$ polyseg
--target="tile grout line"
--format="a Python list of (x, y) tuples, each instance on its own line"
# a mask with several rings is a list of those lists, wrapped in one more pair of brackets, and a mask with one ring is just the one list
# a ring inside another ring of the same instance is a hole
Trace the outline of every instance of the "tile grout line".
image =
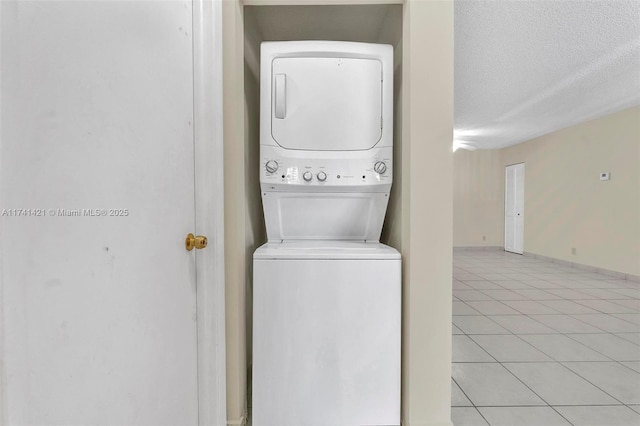
[[(562, 362), (597, 362), (595, 363), (614, 362), (634, 372), (636, 371), (609, 356), (608, 356), (586, 344), (575, 339), (567, 334), (593, 334), (612, 335), (634, 344), (638, 344), (618, 336), (613, 332), (608, 331), (596, 326), (586, 323), (570, 314), (565, 313), (543, 303), (543, 301), (558, 300), (573, 302), (588, 309), (592, 309), (597, 312), (592, 315), (606, 315), (631, 324), (635, 324), (623, 318), (619, 318), (611, 314), (581, 303), (567, 297), (559, 296), (550, 292), (545, 292), (560, 298), (548, 299), (532, 299), (524, 294), (520, 294), (517, 290), (524, 290), (509, 288), (490, 280), (485, 280), (499, 288), (495, 289), (489, 289), (477, 288), (467, 285), (472, 290), (457, 290), (460, 291), (475, 291), (485, 296), (489, 297), (488, 301), (495, 301), (514, 310), (519, 313), (514, 315), (525, 317), (544, 327), (550, 328), (549, 326), (530, 316), (535, 314), (525, 314), (521, 310), (507, 304), (502, 300), (486, 293), (486, 291), (495, 290), (503, 290), (511, 292), (523, 297), (522, 301), (534, 302), (559, 313), (546, 315), (562, 315), (601, 332), (583, 333), (567, 333), (551, 328), (557, 333), (517, 333), (505, 328), (499, 323), (490, 318), (489, 315), (479, 311), (466, 302), (475, 301), (471, 299), (463, 300), (458, 297), (459, 301), (472, 310), (478, 311), (478, 315), (471, 315), (467, 314), (461, 315), (455, 315), (460, 317), (479, 316), (486, 318), (489, 322), (506, 331), (506, 333), (470, 333), (454, 323), (461, 333), (472, 341), (491, 357), (496, 360), (499, 365), (507, 371), (549, 407), (551, 407), (558, 415), (571, 424), (563, 415), (532, 389), (517, 376), (507, 368), (490, 353), (479, 343), (472, 336), (491, 335), (501, 336), (508, 335), (516, 336), (525, 344), (548, 357), (551, 361), (546, 361), (548, 364), (552, 362), (560, 365), (568, 371), (585, 381), (616, 401), (621, 404), (615, 406), (624, 406), (635, 412), (628, 404), (624, 403), (568, 367)], [(608, 360), (596, 361), (558, 361), (554, 358), (527, 341), (521, 336), (529, 334), (534, 335), (560, 335), (570, 339), (580, 345), (606, 358)], [(457, 382), (455, 383), (487, 423), (489, 423), (477, 406), (471, 399)], [(567, 290), (573, 290), (580, 293), (577, 288), (562, 286), (558, 289)], [(596, 298), (593, 295), (594, 299), (583, 299), (586, 300), (604, 300), (614, 304), (608, 299)], [(544, 293), (546, 289), (534, 287)], [(612, 290), (609, 288), (602, 288), (605, 290)], [(622, 307), (627, 308), (627, 306), (619, 305)], [(485, 363), (495, 363), (486, 361)], [(629, 301), (634, 299), (625, 299)], [(479, 302), (484, 300), (475, 300)], [(501, 314), (494, 314), (497, 316)]]
[[(507, 371), (549, 407), (570, 424), (572, 423), (516, 375), (479, 343), (475, 340), (474, 336), (490, 335), (495, 336), (504, 336), (509, 335), (516, 336), (529, 347), (542, 354), (549, 357), (550, 361), (518, 361), (509, 363), (554, 363), (560, 365), (569, 372), (575, 375), (614, 400), (619, 404), (595, 404), (567, 405), (571, 406), (612, 406), (616, 407), (623, 406), (637, 414), (630, 406), (636, 406), (640, 404), (625, 403), (623, 402), (564, 364), (573, 362), (586, 363), (614, 363), (634, 373), (639, 373), (632, 368), (622, 363), (626, 361), (616, 359), (576, 339), (573, 335), (587, 334), (604, 335), (611, 335), (637, 346), (640, 345), (634, 341), (628, 339), (623, 335), (633, 333), (629, 331), (613, 332), (603, 328), (602, 325), (597, 326), (587, 323), (573, 315), (603, 315), (633, 325), (637, 324), (624, 318), (617, 317), (615, 312), (604, 312), (602, 307), (596, 308), (580, 302), (589, 300), (602, 301), (615, 304), (632, 312), (620, 312), (619, 314), (638, 314), (639, 312), (631, 307), (616, 303), (615, 300), (639, 300), (624, 293), (619, 293), (614, 290), (625, 290), (630, 287), (621, 288), (608, 286), (576, 286), (557, 283), (559, 287), (549, 288), (542, 288), (524, 283), (518, 279), (508, 279), (512, 282), (517, 281), (530, 288), (510, 288), (490, 279), (484, 278), (481, 274), (488, 275), (492, 273), (484, 271), (480, 274), (473, 270), (474, 265), (466, 265), (459, 262), (453, 262), (458, 264), (454, 267), (473, 276), (480, 277), (489, 284), (498, 288), (478, 288), (454, 277), (454, 279), (469, 288), (453, 290), (453, 294), (462, 291), (474, 291), (489, 298), (482, 300), (475, 300), (471, 298), (464, 300), (457, 297), (458, 301), (471, 310), (479, 314), (465, 314), (453, 315), (462, 317), (479, 316), (486, 318), (490, 323), (507, 332), (505, 333), (470, 333), (454, 323), (452, 317), (452, 323), (460, 330), (461, 334), (476, 344), (496, 362), (487, 361), (475, 362), (458, 362), (462, 363), (485, 363), (498, 364)], [(560, 361), (525, 340), (525, 335), (559, 335), (569, 339), (577, 344), (602, 356), (606, 360), (596, 360)], [(510, 314), (486, 314), (475, 309), (472, 305), (466, 302), (474, 302), (491, 301), (497, 302), (517, 312), (511, 315), (527, 318), (544, 327), (552, 329), (556, 333), (518, 333), (506, 328), (488, 315), (505, 316)], [(531, 315), (555, 315), (562, 316), (594, 329), (594, 332), (577, 332), (573, 333), (561, 332), (555, 328), (539, 321)], [(584, 292), (581, 293), (592, 298), (574, 299), (556, 294), (547, 290), (572, 290), (579, 294), (585, 289), (596, 289), (619, 294), (620, 298), (608, 299)], [(524, 314), (522, 310), (509, 305), (504, 301), (513, 301), (533, 302), (557, 312), (557, 314)], [(555, 300), (574, 303), (596, 312), (570, 314), (543, 303)], [(564, 273), (568, 276), (556, 280), (576, 281), (576, 283), (586, 280), (608, 282), (611, 278), (596, 279), (587, 275), (584, 271), (573, 271), (569, 273)], [(563, 268), (558, 267), (553, 269), (544, 269), (550, 272), (542, 272), (530, 276), (536, 280), (545, 281), (555, 285), (556, 283), (550, 280), (549, 276), (562, 274)], [(516, 294), (525, 298), (514, 300), (500, 300), (501, 296), (495, 297), (490, 294), (494, 290), (502, 290)], [(534, 299), (517, 291), (529, 289), (539, 290), (542, 294), (547, 293), (555, 298)], [(486, 406), (477, 406), (457, 382), (452, 378), (461, 391), (486, 422), (489, 423), (482, 413), (478, 408)], [(510, 275), (525, 274), (522, 269), (509, 270)], [(499, 263), (493, 262), (495, 268), (505, 268), (504, 259)], [(519, 262), (508, 262), (510, 267), (515, 266)], [(487, 263), (477, 262), (481, 267), (485, 268)], [(535, 262), (520, 262), (520, 264), (531, 265)], [(508, 274), (501, 272), (502, 276)], [(543, 278), (541, 274), (547, 274)], [(460, 293), (456, 296), (464, 295)]]

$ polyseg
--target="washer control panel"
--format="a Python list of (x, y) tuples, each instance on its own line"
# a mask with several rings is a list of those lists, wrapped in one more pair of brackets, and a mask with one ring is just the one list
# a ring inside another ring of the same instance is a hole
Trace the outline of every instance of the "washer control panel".
[(308, 185), (327, 185), (348, 186), (373, 185), (382, 183), (387, 184), (392, 183), (391, 158), (376, 158), (368, 160), (344, 160), (333, 159), (329, 160), (309, 159), (263, 158), (262, 165), (261, 180), (265, 183), (272, 183)]
[(268, 160), (265, 165), (265, 168), (268, 173), (274, 173), (278, 171), (279, 165), (277, 161), (273, 160)]

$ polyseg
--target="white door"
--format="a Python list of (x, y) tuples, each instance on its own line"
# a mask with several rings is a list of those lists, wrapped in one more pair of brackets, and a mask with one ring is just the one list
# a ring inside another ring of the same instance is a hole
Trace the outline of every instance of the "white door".
[(187, 232), (195, 232), (194, 177), (192, 2), (77, 2), (42, 2), (1, 2), (1, 95), (2, 107), (0, 165), (2, 288), (2, 396), (1, 424), (190, 425), (198, 424), (198, 405), (195, 252), (186, 252), (183, 241)]
[(525, 163), (506, 166), (505, 189), (505, 250), (511, 252), (521, 254), (523, 253), (524, 224), (524, 183)]

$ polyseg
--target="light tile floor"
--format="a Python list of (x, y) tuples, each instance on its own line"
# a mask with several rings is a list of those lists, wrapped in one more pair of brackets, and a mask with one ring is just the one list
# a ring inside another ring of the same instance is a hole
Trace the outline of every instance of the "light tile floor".
[(640, 283), (577, 269), (567, 266), (495, 250), (471, 250), (455, 252), (453, 274), (453, 331), (452, 418), (455, 426), (490, 425), (520, 426), (586, 425), (599, 426), (640, 426)]

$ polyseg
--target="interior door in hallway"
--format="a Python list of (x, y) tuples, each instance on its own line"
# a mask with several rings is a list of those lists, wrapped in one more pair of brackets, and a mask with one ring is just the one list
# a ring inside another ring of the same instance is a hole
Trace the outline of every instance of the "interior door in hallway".
[(198, 424), (198, 400), (195, 251), (185, 251), (185, 235), (195, 231), (194, 174), (192, 6), (190, 1), (153, 2), (139, 1), (43, 1), (1, 2), (1, 88), (2, 112), (0, 148), (1, 253), (2, 371), (0, 424), (191, 425)]
[(505, 235), (504, 250), (519, 254), (523, 254), (524, 240), (524, 187), (525, 165), (524, 163), (506, 166), (505, 183)]

